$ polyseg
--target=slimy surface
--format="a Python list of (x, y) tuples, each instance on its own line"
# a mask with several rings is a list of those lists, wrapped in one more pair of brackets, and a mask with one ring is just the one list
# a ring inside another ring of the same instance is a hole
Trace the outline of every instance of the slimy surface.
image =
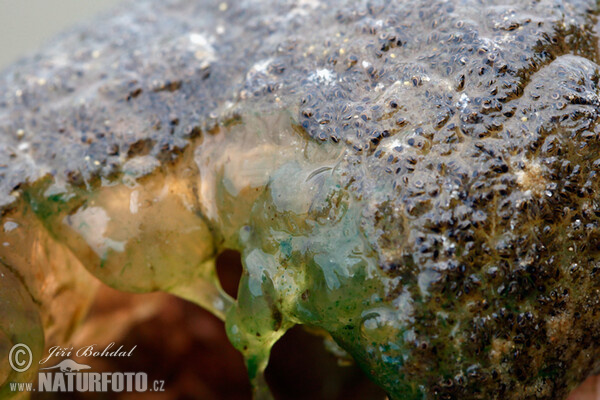
[[(0, 202), (3, 211), (0, 238), (1, 353), (18, 341), (30, 342), (38, 357), (45, 345), (68, 340), (94, 294), (94, 276), (114, 288), (134, 292), (165, 291), (193, 301), (224, 320), (229, 339), (244, 356), (257, 399), (270, 397), (263, 375), (272, 346), (293, 325), (304, 325), (329, 335), (393, 400), (472, 399), (562, 399), (589, 375), (599, 372), (600, 341), (599, 220), (600, 117), (597, 4), (592, 1), (536, 1), (304, 2), (256, 0), (225, 3), (174, 1), (141, 1), (64, 34), (35, 55), (14, 65), (0, 76)], [(244, 268), (236, 300), (221, 289), (215, 269), (215, 258), (228, 248), (240, 252)], [(0, 379), (10, 379), (7, 367), (0, 367)]]

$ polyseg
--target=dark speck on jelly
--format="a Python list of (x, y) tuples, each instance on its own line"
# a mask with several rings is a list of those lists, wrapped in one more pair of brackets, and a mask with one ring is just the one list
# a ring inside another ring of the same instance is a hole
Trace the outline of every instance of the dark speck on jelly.
[[(224, 320), (229, 340), (244, 356), (256, 399), (271, 398), (263, 376), (273, 344), (297, 323), (325, 332), (394, 400), (560, 400), (588, 376), (600, 371), (600, 177), (598, 171), (600, 104), (597, 1), (591, 0), (497, 0), (343, 1), (244, 0), (236, 1), (146, 0), (127, 3), (95, 21), (72, 29), (0, 74), (0, 304), (0, 357), (17, 342), (26, 341), (38, 361), (45, 345), (62, 345), (93, 295), (93, 284), (85, 270), (116, 289), (138, 292), (163, 290), (193, 301)], [(240, 252), (244, 269), (236, 299), (221, 291), (214, 265), (217, 256), (229, 248)], [(0, 397), (15, 375), (0, 368)], [(34, 368), (21, 378), (33, 380)]]

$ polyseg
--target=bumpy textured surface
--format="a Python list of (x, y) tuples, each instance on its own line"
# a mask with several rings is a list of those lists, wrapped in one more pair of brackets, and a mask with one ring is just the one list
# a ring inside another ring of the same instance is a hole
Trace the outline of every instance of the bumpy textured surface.
[[(393, 399), (561, 399), (589, 374), (597, 372), (600, 349), (599, 199), (597, 193), (600, 165), (597, 24), (595, 1), (368, 1), (246, 1), (233, 2), (139, 1), (67, 34), (1, 74), (0, 84), (0, 202), (4, 208), (1, 263), (20, 279), (38, 305), (45, 330), (70, 323), (46, 316), (54, 301), (40, 285), (39, 257), (17, 258), (14, 253), (40, 251), (39, 241), (26, 240), (34, 233), (113, 287), (135, 291), (165, 290), (193, 300), (225, 319), (230, 340), (245, 355), (257, 397), (266, 396), (260, 379), (272, 344), (293, 324), (305, 324), (327, 331)], [(214, 272), (214, 257), (225, 248), (240, 250), (245, 268), (236, 302), (221, 291)], [(55, 293), (72, 293), (71, 299), (85, 298), (71, 281)], [(51, 276), (59, 282), (70, 273), (57, 266)]]

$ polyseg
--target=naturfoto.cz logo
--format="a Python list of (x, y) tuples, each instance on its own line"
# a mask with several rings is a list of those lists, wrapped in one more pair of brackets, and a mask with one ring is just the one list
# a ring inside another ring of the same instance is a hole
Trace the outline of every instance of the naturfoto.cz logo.
[[(39, 369), (37, 386), (32, 382), (10, 382), (10, 390), (14, 392), (128, 392), (159, 392), (164, 391), (164, 380), (155, 380), (149, 385), (147, 373), (143, 372), (87, 372), (91, 367), (85, 364), (81, 364), (71, 359), (67, 358), (55, 365)], [(9, 364), (13, 370), (20, 373), (28, 370), (31, 366), (33, 358), (31, 350), (27, 345), (21, 343), (14, 346), (9, 353)], [(128, 352), (123, 352), (121, 347), (115, 351), (108, 351), (115, 345), (112, 343), (102, 351), (94, 351), (94, 346), (88, 346), (78, 350), (75, 354), (94, 357), (107, 356), (130, 356), (135, 347)], [(43, 364), (54, 356), (70, 356), (73, 349), (61, 349), (57, 347), (50, 349), (50, 355), (39, 362)]]

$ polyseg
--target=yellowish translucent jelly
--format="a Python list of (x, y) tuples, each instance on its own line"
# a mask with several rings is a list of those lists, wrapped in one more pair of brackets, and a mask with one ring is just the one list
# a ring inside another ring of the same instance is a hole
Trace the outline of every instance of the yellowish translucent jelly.
[[(374, 291), (369, 280), (377, 280), (379, 274), (366, 241), (360, 238), (359, 224), (361, 208), (340, 186), (339, 165), (344, 162), (344, 148), (320, 144), (307, 138), (303, 130), (295, 126), (289, 114), (283, 112), (263, 117), (248, 116), (200, 138), (175, 163), (160, 165), (148, 155), (129, 159), (120, 178), (75, 188), (54, 180), (37, 183), (25, 192), (24, 198), (53, 238), (70, 250), (87, 270), (113, 288), (134, 292), (167, 291), (193, 301), (226, 320), (228, 334), (232, 342), (245, 356), (258, 398), (269, 396), (262, 377), (272, 345), (295, 323), (313, 325), (334, 333), (364, 314), (362, 297), (347, 296), (349, 285), (355, 285), (365, 291)], [(240, 250), (244, 267), (237, 302), (230, 298), (220, 287), (215, 269), (215, 257), (226, 248)]]

